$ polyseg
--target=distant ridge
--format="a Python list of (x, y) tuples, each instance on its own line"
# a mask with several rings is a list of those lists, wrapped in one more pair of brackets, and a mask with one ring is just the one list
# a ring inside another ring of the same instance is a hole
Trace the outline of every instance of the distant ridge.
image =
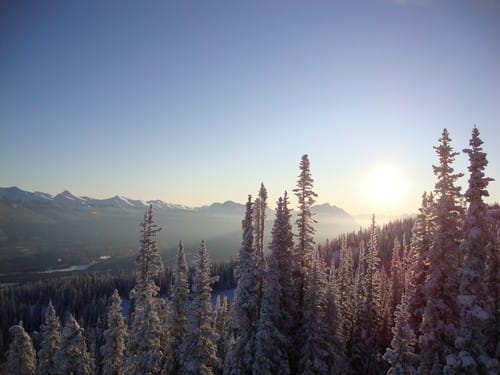
[[(66, 190), (54, 196), (46, 193), (25, 191), (17, 187), (0, 188), (0, 273), (30, 270), (61, 268), (96, 262), (96, 267), (133, 267), (139, 239), (139, 225), (143, 218), (146, 206), (150, 204), (155, 207), (155, 220), (162, 230), (158, 236), (158, 244), (167, 265), (174, 261), (179, 240), (183, 240), (189, 259), (195, 254), (201, 240), (206, 241), (214, 261), (226, 260), (236, 256), (241, 243), (241, 221), (245, 212), (245, 205), (234, 201), (217, 202), (199, 207), (190, 207), (158, 200), (142, 201), (119, 195), (104, 199), (76, 195)], [(317, 221), (315, 239), (318, 244), (328, 238), (333, 239), (339, 234), (359, 229), (359, 225), (349, 214), (339, 207), (326, 203), (312, 207)], [(270, 234), (274, 217), (274, 208), (271, 202), (266, 214), (266, 241), (270, 241)], [(292, 210), (292, 223), (296, 220), (297, 211)], [(102, 256), (106, 257), (106, 262), (101, 261)]]

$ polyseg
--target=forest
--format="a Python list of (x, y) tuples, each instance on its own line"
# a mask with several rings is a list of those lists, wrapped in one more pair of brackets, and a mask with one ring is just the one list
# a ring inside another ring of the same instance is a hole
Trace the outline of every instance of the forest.
[(370, 228), (340, 235), (320, 244), (315, 241), (315, 216), (311, 209), (317, 199), (308, 156), (302, 155), (296, 187), (292, 191), (297, 198), (296, 221), (292, 223), (292, 210), (286, 190), (276, 203), (270, 243), (264, 241), (267, 201), (266, 187), (262, 184), (254, 199), (249, 194), (242, 223), (242, 236), (238, 259), (215, 263), (210, 260), (210, 244), (201, 241), (194, 265), (188, 266), (184, 244), (179, 242), (175, 266), (165, 268), (156, 241), (162, 230), (155, 222), (153, 206), (147, 208), (138, 234), (139, 244), (135, 271), (89, 273), (21, 283), (0, 288), (0, 372), (6, 374), (394, 374), (498, 374), (500, 353), (500, 221), (498, 205), (487, 205), (489, 177), (484, 174), (488, 161), (478, 129), (474, 126), (466, 153), (469, 159), (467, 189), (463, 194), (456, 181), (463, 175), (454, 171), (453, 162), (459, 153), (454, 150), (449, 133), (444, 129), (435, 148), (438, 162), (432, 166), (435, 177), (434, 190), (423, 193), (417, 216), (379, 226), (374, 214)]

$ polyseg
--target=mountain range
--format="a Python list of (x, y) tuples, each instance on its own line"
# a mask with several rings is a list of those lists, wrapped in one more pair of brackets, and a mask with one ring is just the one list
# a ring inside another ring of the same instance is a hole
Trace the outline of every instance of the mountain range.
[[(198, 207), (190, 207), (157, 200), (143, 201), (117, 195), (107, 199), (97, 199), (85, 196), (78, 196), (66, 190), (54, 196), (43, 192), (29, 192), (16, 187), (0, 188), (0, 273), (36, 271), (86, 264), (93, 264), (92, 268), (133, 268), (139, 242), (139, 226), (147, 206), (153, 205), (155, 220), (162, 229), (158, 236), (158, 245), (166, 263), (170, 264), (175, 258), (175, 252), (180, 240), (184, 242), (188, 257), (192, 258), (201, 240), (205, 240), (213, 260), (218, 261), (236, 257), (241, 241), (241, 224), (246, 205), (231, 201)], [(312, 207), (316, 220), (316, 242), (320, 243), (341, 233), (359, 229), (357, 222), (343, 209), (326, 203)], [(270, 240), (270, 232), (274, 218), (274, 211), (268, 208), (266, 223), (266, 239)]]

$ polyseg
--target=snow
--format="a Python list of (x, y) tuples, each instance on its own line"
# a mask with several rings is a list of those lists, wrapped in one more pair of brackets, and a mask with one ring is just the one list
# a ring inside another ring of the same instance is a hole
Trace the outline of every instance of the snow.
[(60, 269), (51, 269), (43, 271), (37, 272), (41, 274), (46, 274), (62, 272), (82, 271), (86, 270), (97, 263), (96, 261), (92, 261), (91, 263), (79, 265), (75, 265)]

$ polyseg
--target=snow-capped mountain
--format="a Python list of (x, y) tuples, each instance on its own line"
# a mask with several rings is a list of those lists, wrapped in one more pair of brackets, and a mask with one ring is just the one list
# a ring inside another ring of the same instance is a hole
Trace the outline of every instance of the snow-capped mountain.
[(89, 206), (85, 199), (81, 197), (79, 197), (66, 190), (61, 193), (57, 194), (53, 199), (53, 202), (57, 203), (57, 204), (76, 207), (87, 207)]
[(0, 200), (12, 201), (19, 202), (42, 201), (52, 200), (53, 199), (52, 195), (45, 193), (38, 192), (34, 192), (34, 193), (22, 190), (17, 187), (9, 187), (7, 188), (0, 188)]

